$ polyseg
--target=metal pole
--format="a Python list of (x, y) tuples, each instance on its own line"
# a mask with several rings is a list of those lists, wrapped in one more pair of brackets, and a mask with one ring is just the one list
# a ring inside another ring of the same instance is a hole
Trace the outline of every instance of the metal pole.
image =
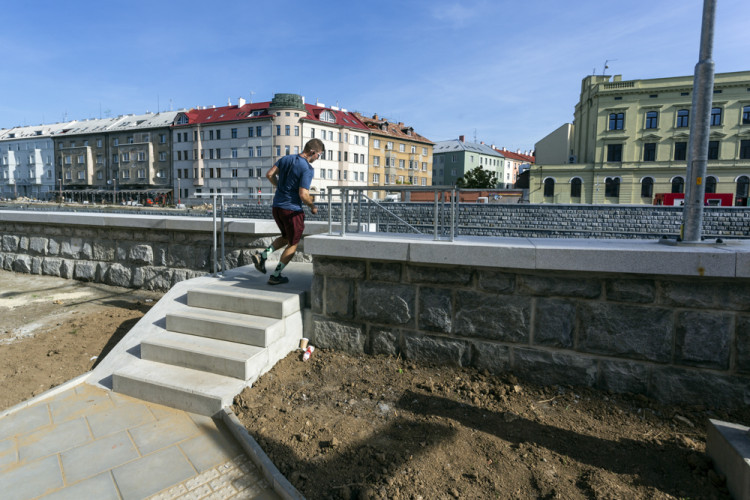
[(342, 209), (341, 222), (341, 236), (344, 237), (346, 233), (347, 220), (346, 207), (346, 203), (348, 195), (348, 190), (342, 188), (341, 193), (341, 205)]
[(213, 274), (216, 275), (218, 266), (217, 259), (217, 238), (216, 215), (216, 195), (212, 196), (213, 202), (212, 201), (213, 224), (213, 243), (212, 252), (213, 270)]
[(222, 273), (226, 271), (226, 264), (225, 243), (225, 230), (224, 213), (225, 209), (224, 202), (224, 196), (221, 196), (221, 244), (222, 264), (221, 269)]
[(327, 195), (328, 193), (328, 235), (332, 235), (332, 197), (331, 189), (329, 189)]
[(438, 190), (434, 190), (434, 205), (433, 214), (434, 236), (434, 240), (439, 240), (438, 231), (438, 197), (439, 195)]
[(361, 229), (362, 211), (361, 207), (362, 205), (362, 199), (361, 192), (357, 191), (357, 233), (359, 233)]
[(455, 238), (455, 214), (456, 212), (455, 207), (456, 189), (452, 189), (451, 194), (451, 203), (450, 205), (451, 209), (450, 220), (451, 218), (450, 229), (450, 241), (453, 242)]
[(691, 112), (693, 116), (690, 129), (685, 200), (685, 205), (683, 209), (682, 240), (688, 242), (697, 242), (701, 241), (705, 187), (704, 179), (706, 174), (711, 112), (714, 78), (714, 64), (712, 60), (712, 56), (716, 0), (704, 0), (699, 60), (695, 68), (692, 107)]

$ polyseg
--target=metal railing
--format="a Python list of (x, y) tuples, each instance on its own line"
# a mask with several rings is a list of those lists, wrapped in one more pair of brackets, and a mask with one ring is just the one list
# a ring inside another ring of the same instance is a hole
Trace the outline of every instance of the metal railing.
[[(388, 203), (368, 197), (364, 191), (412, 192), (433, 192), (433, 208), (432, 233), (435, 241), (443, 239), (454, 241), (456, 236), (458, 205), (460, 197), (460, 189), (454, 186), (432, 186), (426, 187), (412, 186), (356, 186), (337, 187), (330, 186), (327, 193), (328, 209), (328, 235), (334, 235), (333, 228), (334, 219), (333, 210), (334, 198), (338, 197), (341, 207), (341, 227), (339, 235), (345, 237), (347, 233), (347, 226), (356, 224), (353, 216), (357, 213), (356, 232), (360, 232), (363, 226), (362, 215), (366, 211), (368, 219), (366, 227), (369, 232), (372, 221), (371, 216), (374, 209), (378, 218), (376, 225), (376, 232), (380, 227), (379, 216), (383, 213), (395, 219), (400, 223), (419, 234), (424, 234), (419, 229), (402, 218), (387, 207)], [(363, 200), (366, 205), (364, 211), (362, 206)], [(337, 191), (339, 196), (334, 196)]]

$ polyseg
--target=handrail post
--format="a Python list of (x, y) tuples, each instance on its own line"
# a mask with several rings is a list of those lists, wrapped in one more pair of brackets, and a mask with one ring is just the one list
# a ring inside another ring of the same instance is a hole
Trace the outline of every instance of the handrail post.
[(217, 238), (216, 215), (216, 198), (215, 194), (212, 198), (212, 203), (213, 225), (213, 243), (212, 252), (213, 270), (213, 274), (216, 275), (218, 266), (217, 259)]
[(348, 190), (342, 187), (341, 191), (341, 206), (342, 210), (341, 225), (341, 237), (345, 237), (346, 232), (347, 220), (346, 207), (346, 203), (348, 195)]
[(452, 243), (455, 239), (455, 219), (456, 209), (455, 205), (456, 201), (456, 189), (452, 189), (451, 194), (451, 213), (450, 236), (450, 240)]
[(328, 190), (328, 234), (332, 236), (332, 220), (333, 216), (332, 211), (332, 195), (330, 187)]
[(226, 264), (225, 241), (225, 225), (224, 214), (225, 216), (224, 196), (221, 196), (221, 254), (222, 260), (221, 271), (223, 274), (226, 270)]
[(434, 202), (433, 215), (434, 235), (434, 239), (436, 242), (439, 238), (438, 233), (438, 198), (439, 194), (437, 188), (434, 192)]
[(361, 230), (362, 210), (362, 197), (361, 192), (358, 191), (357, 198), (357, 232), (358, 234)]

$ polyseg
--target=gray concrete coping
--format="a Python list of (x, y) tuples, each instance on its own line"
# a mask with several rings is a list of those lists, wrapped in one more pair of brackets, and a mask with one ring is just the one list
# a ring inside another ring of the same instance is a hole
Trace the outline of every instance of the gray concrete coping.
[(717, 469), (726, 476), (727, 486), (732, 497), (736, 499), (750, 499), (750, 428), (745, 426), (713, 419), (709, 419), (707, 437), (706, 452), (716, 465)]
[(418, 264), (453, 265), (533, 270), (631, 273), (635, 274), (750, 278), (750, 240), (734, 240), (724, 244), (681, 246), (665, 245), (656, 240), (586, 239), (564, 238), (556, 239), (497, 237), (461, 237), (452, 242), (445, 240), (434, 240), (432, 236), (422, 235), (399, 236), (391, 234), (373, 233), (348, 235), (314, 235), (305, 238), (305, 252), (314, 256), (395, 261)]

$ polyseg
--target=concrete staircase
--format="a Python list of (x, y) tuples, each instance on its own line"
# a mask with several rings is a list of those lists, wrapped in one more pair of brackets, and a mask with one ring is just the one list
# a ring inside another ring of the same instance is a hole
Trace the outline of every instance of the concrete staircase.
[(231, 403), (234, 396), (268, 370), (279, 360), (296, 348), (303, 333), (304, 291), (282, 292), (216, 284), (199, 286), (187, 291), (187, 301), (176, 302), (166, 314), (166, 328), (142, 340), (140, 346), (140, 359), (136, 358), (112, 373), (112, 387), (114, 391), (148, 401), (204, 415), (212, 415)]

